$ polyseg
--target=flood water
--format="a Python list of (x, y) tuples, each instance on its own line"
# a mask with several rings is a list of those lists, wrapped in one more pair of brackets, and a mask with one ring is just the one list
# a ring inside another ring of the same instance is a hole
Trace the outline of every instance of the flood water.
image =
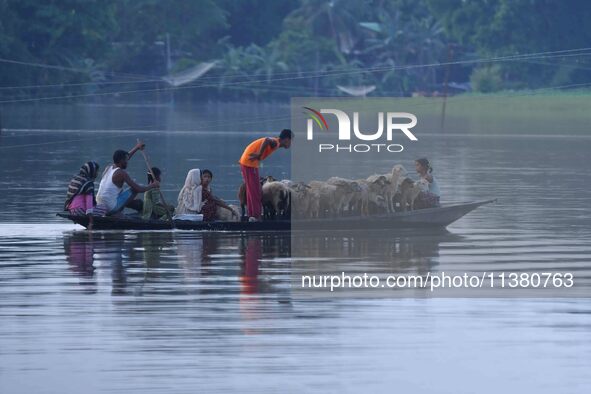
[[(116, 148), (132, 148), (137, 137), (144, 139), (151, 162), (163, 169), (163, 189), (167, 200), (174, 201), (188, 169), (196, 167), (214, 170), (213, 191), (233, 203), (240, 177), (236, 161), (246, 143), (258, 136), (273, 133), (289, 125), (289, 107), (274, 105), (224, 105), (204, 104), (191, 107), (75, 106), (3, 107), (3, 132), (0, 139), (0, 393), (224, 392), (354, 392), (495, 393), (503, 392), (586, 393), (591, 386), (591, 304), (588, 298), (405, 298), (358, 296), (352, 291), (335, 297), (316, 291), (312, 297), (294, 286), (293, 276), (305, 274), (310, 264), (386, 273), (479, 270), (530, 271), (559, 270), (571, 272), (585, 287), (591, 278), (591, 174), (587, 171), (591, 137), (572, 135), (481, 135), (466, 129), (421, 135), (421, 146), (394, 158), (411, 170), (414, 157), (427, 156), (432, 159), (445, 202), (498, 198), (498, 204), (482, 207), (440, 232), (344, 233), (291, 235), (278, 233), (243, 234), (186, 232), (87, 232), (54, 216), (61, 210), (67, 182), (85, 160), (97, 160), (104, 168)], [(270, 158), (261, 172), (289, 178), (289, 153), (282, 150)], [(130, 161), (130, 174), (145, 183), (145, 165), (139, 155)]]

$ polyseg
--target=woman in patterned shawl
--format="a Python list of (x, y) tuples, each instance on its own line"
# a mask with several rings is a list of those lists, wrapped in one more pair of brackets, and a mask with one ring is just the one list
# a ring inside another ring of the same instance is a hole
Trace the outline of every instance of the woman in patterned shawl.
[(89, 161), (80, 168), (79, 174), (74, 176), (69, 183), (66, 200), (63, 209), (68, 211), (73, 215), (85, 215), (89, 216), (89, 229), (92, 229), (92, 215), (94, 207), (96, 204), (94, 189), (94, 181), (96, 178), (98, 173), (99, 165), (93, 161)]

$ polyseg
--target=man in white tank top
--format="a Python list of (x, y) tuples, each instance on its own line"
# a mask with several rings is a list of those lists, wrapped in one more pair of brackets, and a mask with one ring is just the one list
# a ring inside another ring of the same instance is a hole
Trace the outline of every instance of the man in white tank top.
[[(134, 182), (125, 170), (128, 164), (128, 160), (139, 150), (143, 150), (145, 144), (140, 141), (133, 149), (128, 152), (123, 150), (118, 150), (113, 153), (113, 164), (108, 166), (103, 173), (96, 198), (98, 207), (104, 207), (107, 215), (112, 215), (122, 212), (125, 206), (141, 212), (143, 207), (143, 201), (135, 198), (138, 194), (159, 187), (159, 182), (156, 181), (145, 187)], [(130, 187), (123, 191), (125, 183)]]

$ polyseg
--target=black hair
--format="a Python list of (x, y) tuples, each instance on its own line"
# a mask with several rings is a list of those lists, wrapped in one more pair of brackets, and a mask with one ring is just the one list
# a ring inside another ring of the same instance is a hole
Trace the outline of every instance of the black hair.
[(128, 152), (123, 150), (116, 150), (113, 155), (113, 163), (118, 164), (128, 156)]
[(431, 173), (433, 170), (433, 168), (427, 158), (420, 158), (415, 161), (418, 163), (422, 166), (426, 168), (428, 171), (428, 173)]
[(294, 135), (292, 131), (289, 129), (284, 129), (280, 132), (279, 137), (281, 139), (287, 139), (291, 140), (292, 139)]
[[(154, 175), (156, 178), (160, 177), (161, 173), (161, 171), (160, 169), (156, 167), (152, 167), (151, 170)], [(148, 181), (148, 183), (150, 183), (154, 182), (154, 180), (151, 173), (149, 171), (147, 175)]]
[(212, 179), (213, 179), (213, 175), (212, 171), (208, 169), (204, 169), (201, 173), (202, 176), (206, 174), (209, 174)]

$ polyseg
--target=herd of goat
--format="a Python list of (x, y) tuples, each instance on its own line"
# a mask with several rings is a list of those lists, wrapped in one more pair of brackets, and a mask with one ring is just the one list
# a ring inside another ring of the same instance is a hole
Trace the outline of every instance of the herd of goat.
[[(414, 201), (425, 186), (419, 181), (415, 182), (407, 176), (407, 172), (402, 165), (395, 165), (390, 173), (372, 175), (365, 179), (358, 179), (354, 180), (337, 177), (332, 177), (325, 181), (295, 182), (288, 180), (276, 180), (270, 176), (261, 179), (264, 216), (267, 219), (291, 218), (292, 213), (296, 219), (335, 217), (352, 215), (367, 216), (371, 214), (391, 213), (398, 211), (414, 210)], [(243, 217), (245, 215), (246, 197), (246, 190), (243, 183), (238, 192)]]

